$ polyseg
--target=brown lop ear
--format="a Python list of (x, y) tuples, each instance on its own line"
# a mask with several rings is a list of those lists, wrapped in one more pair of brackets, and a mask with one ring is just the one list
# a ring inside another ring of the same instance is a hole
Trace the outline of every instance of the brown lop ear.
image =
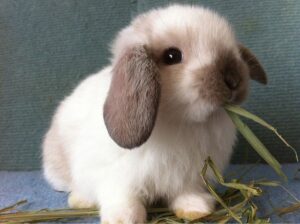
[(251, 79), (252, 79), (259, 82), (263, 84), (267, 84), (267, 76), (262, 66), (253, 53), (247, 48), (241, 44), (240, 43), (239, 48), (240, 52), (243, 59), (248, 65)]
[(104, 106), (104, 120), (108, 131), (112, 139), (121, 147), (131, 149), (139, 146), (145, 142), (150, 136), (155, 123), (159, 102), (160, 94), (159, 71), (154, 61), (143, 46), (138, 46), (124, 51), (124, 53), (118, 60), (113, 68), (112, 73), (113, 73), (109, 91)]

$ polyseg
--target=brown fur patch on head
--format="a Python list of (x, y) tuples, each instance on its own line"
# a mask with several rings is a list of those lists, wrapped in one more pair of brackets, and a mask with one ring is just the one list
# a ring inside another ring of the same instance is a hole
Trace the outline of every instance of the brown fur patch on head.
[(104, 119), (109, 133), (113, 140), (122, 147), (131, 149), (144, 143), (150, 137), (154, 125), (157, 113), (160, 95), (159, 72), (155, 63), (151, 58), (143, 46), (139, 46), (125, 51), (125, 52), (116, 63), (113, 69), (113, 75), (108, 95), (104, 107)]
[(199, 88), (200, 94), (202, 98), (214, 105), (221, 105), (228, 102), (233, 103), (240, 103), (246, 98), (248, 91), (248, 77), (246, 64), (242, 61), (237, 58), (231, 51), (223, 50), (219, 51), (218, 55), (214, 63), (206, 66), (202, 68), (200, 72), (201, 88)]
[(223, 79), (224, 82), (227, 88), (231, 92), (229, 101), (226, 102), (228, 102), (238, 104), (245, 100), (246, 97), (248, 93), (249, 85), (248, 87), (249, 81), (249, 76), (247, 66), (245, 63), (236, 56), (234, 54), (232, 51), (228, 51), (224, 50), (220, 53), (218, 60), (217, 61), (217, 67), (222, 75)]

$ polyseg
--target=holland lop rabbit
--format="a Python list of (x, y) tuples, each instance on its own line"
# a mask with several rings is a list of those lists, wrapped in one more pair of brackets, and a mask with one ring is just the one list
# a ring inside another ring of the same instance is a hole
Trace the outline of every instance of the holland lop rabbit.
[(49, 183), (57, 190), (70, 192), (68, 200), (70, 207), (79, 208), (95, 206), (101, 208), (101, 222), (112, 223), (142, 223), (146, 221), (146, 213), (145, 206), (158, 199), (164, 199), (178, 217), (193, 220), (209, 214), (214, 210), (214, 199), (206, 190), (200, 174), (205, 159), (209, 156), (222, 171), (228, 163), (236, 137), (235, 127), (222, 106), (226, 103), (238, 104), (244, 100), (247, 94), (250, 78), (266, 85), (267, 78), (262, 66), (251, 52), (236, 40), (233, 30), (225, 19), (209, 9), (196, 6), (173, 5), (166, 8), (154, 9), (137, 17), (117, 35), (112, 47), (113, 58), (109, 66), (85, 79), (59, 106), (43, 142), (43, 162), (44, 174)]

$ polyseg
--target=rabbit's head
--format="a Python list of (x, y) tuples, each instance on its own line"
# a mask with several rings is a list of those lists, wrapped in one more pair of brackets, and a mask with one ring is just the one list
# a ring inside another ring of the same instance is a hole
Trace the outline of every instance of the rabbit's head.
[(262, 67), (254, 55), (245, 47), (236, 40), (233, 31), (226, 20), (210, 10), (199, 7), (173, 5), (164, 9), (153, 10), (137, 17), (130, 25), (120, 32), (113, 45), (113, 67), (111, 84), (104, 108), (104, 119), (109, 133), (116, 143), (125, 148), (134, 148), (144, 143), (150, 136), (155, 123), (157, 112), (162, 113), (167, 119), (177, 119), (179, 123), (184, 119), (189, 122), (204, 122), (213, 112), (219, 110), (225, 103), (241, 103), (246, 97), (248, 90), (249, 80), (253, 79), (266, 85), (267, 77)]

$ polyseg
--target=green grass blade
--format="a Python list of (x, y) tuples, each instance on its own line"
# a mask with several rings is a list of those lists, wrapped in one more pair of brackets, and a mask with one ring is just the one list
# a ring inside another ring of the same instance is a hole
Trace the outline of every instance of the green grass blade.
[(239, 115), (247, 118), (265, 127), (275, 133), (282, 142), (294, 152), (297, 163), (299, 161), (297, 152), (294, 147), (291, 146), (282, 136), (277, 130), (276, 128), (275, 128), (264, 120), (257, 116), (238, 106), (232, 105), (226, 105), (225, 108), (228, 111), (235, 113)]
[(201, 173), (202, 173), (202, 178), (206, 186), (209, 191), (220, 204), (227, 210), (229, 215), (238, 222), (241, 223), (243, 223), (242, 222), (238, 216), (229, 208), (223, 200), (217, 193), (213, 187), (208, 181), (206, 177), (206, 174), (208, 166), (208, 158), (205, 162), (204, 166)]
[(229, 111), (228, 112), (228, 113), (232, 120), (235, 125), (239, 131), (245, 138), (249, 143), (264, 160), (275, 170), (277, 174), (284, 178), (286, 181), (287, 179), (286, 175), (283, 172), (280, 164), (272, 155), (263, 144), (256, 136), (251, 130), (239, 117), (236, 113)]
[(251, 187), (245, 184), (239, 183), (238, 182), (234, 183), (226, 183), (218, 168), (217, 168), (209, 156), (208, 159), (206, 161), (214, 173), (217, 180), (220, 184), (229, 188), (231, 188), (241, 190), (245, 190), (251, 193), (256, 196), (259, 196), (262, 192), (263, 191), (259, 188), (255, 187)]
[(4, 208), (0, 209), (0, 213), (8, 212), (9, 211), (13, 210), (17, 207), (19, 206), (27, 203), (27, 200), (22, 200), (20, 201), (19, 201), (14, 204)]
[(276, 187), (280, 186), (280, 182), (276, 181), (271, 181), (261, 180), (263, 181), (258, 180), (260, 181), (255, 181), (253, 182), (257, 185), (268, 186), (272, 187)]

